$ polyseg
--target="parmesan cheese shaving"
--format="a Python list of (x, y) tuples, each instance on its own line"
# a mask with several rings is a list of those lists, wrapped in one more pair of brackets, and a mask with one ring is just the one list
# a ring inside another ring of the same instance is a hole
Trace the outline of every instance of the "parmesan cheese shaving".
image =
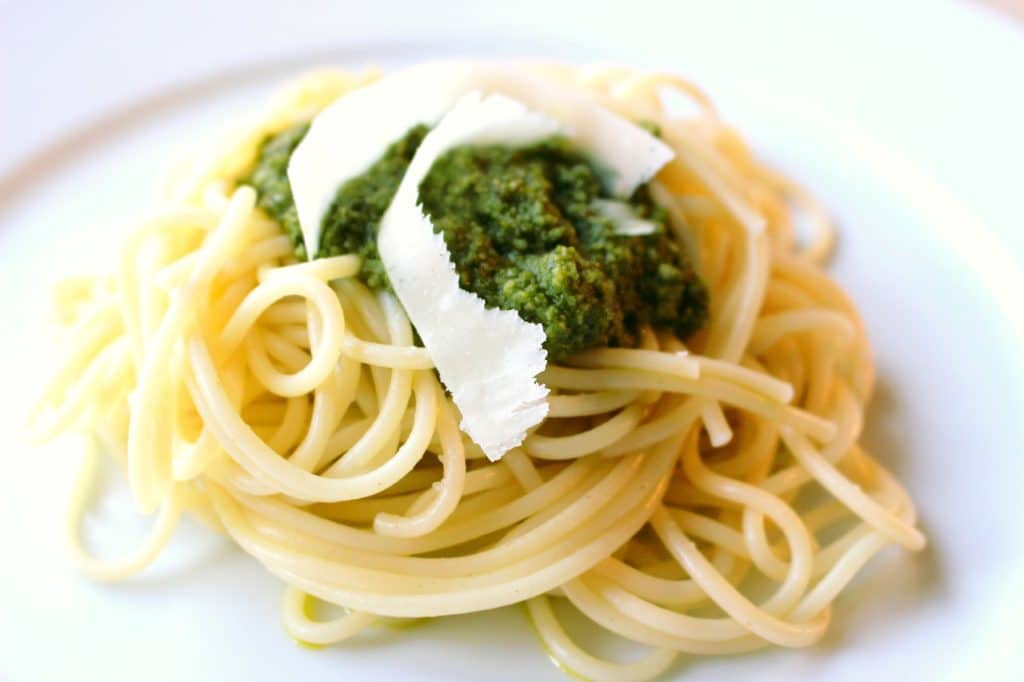
[(563, 124), (562, 133), (590, 155), (613, 195), (625, 198), (675, 156), (671, 148), (642, 128), (599, 105), (592, 96), (516, 71), (506, 65), (464, 62), (431, 62), (402, 71), (340, 97), (314, 118), (310, 130), (294, 152), (289, 163), (288, 174), (307, 252), (311, 260), (318, 251), (321, 223), (340, 185), (365, 171), (387, 147), (416, 124), (434, 124), (467, 92), (502, 93)]
[(654, 234), (657, 228), (654, 223), (637, 217), (628, 203), (614, 200), (596, 199), (591, 205), (614, 223), (614, 230), (615, 234), (626, 236), (640, 236)]
[(382, 219), (378, 239), (378, 248), (394, 289), (429, 352), (441, 378), (462, 414), (461, 427), (492, 461), (523, 442), (527, 432), (547, 415), (547, 389), (535, 380), (546, 367), (545, 336), (542, 326), (524, 321), (516, 311), (488, 309), (481, 297), (459, 288), (459, 280), (442, 235), (437, 234), (418, 202), (418, 187), (437, 158), (450, 148), (467, 144), (504, 144), (521, 147), (562, 131), (557, 121), (527, 109), (523, 104), (502, 95), (466, 94), (425, 138), (410, 165), (389, 208)]

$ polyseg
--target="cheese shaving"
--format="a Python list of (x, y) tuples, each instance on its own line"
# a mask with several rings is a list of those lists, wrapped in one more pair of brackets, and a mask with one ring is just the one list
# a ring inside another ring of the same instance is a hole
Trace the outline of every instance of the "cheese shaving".
[(418, 201), (418, 187), (437, 158), (447, 150), (464, 144), (504, 144), (521, 147), (562, 131), (557, 121), (527, 109), (523, 104), (503, 96), (472, 93), (462, 97), (424, 141), (414, 157), (381, 224), (377, 244), (393, 288), (414, 325), (462, 416), (461, 427), (492, 461), (522, 443), (528, 430), (543, 420), (548, 410), (547, 389), (535, 380), (546, 366), (545, 335), (542, 326), (524, 321), (516, 311), (488, 309), (480, 297), (459, 287), (459, 279), (442, 235), (437, 234)]
[(614, 200), (598, 199), (591, 203), (595, 208), (614, 223), (614, 232), (619, 235), (626, 236), (641, 236), (653, 234), (657, 228), (653, 222), (637, 217), (628, 203)]

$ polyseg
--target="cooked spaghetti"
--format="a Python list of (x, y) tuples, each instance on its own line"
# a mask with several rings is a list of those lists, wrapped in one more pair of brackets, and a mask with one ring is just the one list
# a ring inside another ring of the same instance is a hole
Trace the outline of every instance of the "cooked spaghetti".
[[(225, 144), (178, 165), (167, 184), (169, 207), (140, 227), (125, 245), (114, 275), (70, 280), (56, 295), (68, 351), (32, 416), (31, 429), (40, 440), (73, 430), (90, 434), (90, 448), (68, 519), (75, 560), (86, 575), (99, 580), (123, 579), (145, 568), (164, 548), (184, 512), (222, 531), (284, 582), (284, 626), (295, 639), (316, 644), (337, 643), (392, 619), (434, 617), (523, 603), (552, 659), (569, 671), (594, 680), (649, 679), (665, 673), (679, 654), (728, 654), (773, 645), (802, 648), (820, 640), (829, 623), (832, 601), (865, 563), (890, 542), (915, 550), (925, 545), (904, 489), (857, 443), (874, 377), (869, 343), (854, 305), (820, 267), (831, 249), (834, 232), (815, 201), (795, 184), (761, 165), (696, 88), (676, 77), (622, 70), (528, 65), (517, 68), (561, 89), (580, 93), (626, 119), (652, 125), (675, 154), (650, 183), (651, 197), (667, 211), (709, 294), (706, 326), (683, 339), (655, 322), (636, 324), (631, 342), (567, 353), (537, 377), (547, 390), (547, 417), (495, 462), (460, 427), (460, 414), (400, 301), (385, 288), (370, 289), (359, 276), (364, 260), (350, 253), (304, 261), (248, 182), (264, 142), (377, 79), (373, 73), (324, 72), (305, 77), (278, 98), (266, 116)], [(100, 455), (108, 452), (124, 470), (141, 512), (155, 515), (149, 540), (131, 556), (108, 560), (89, 555), (78, 531)], [(642, 659), (620, 663), (583, 650), (568, 637), (551, 605), (561, 599), (607, 630), (652, 648)], [(314, 598), (344, 608), (337, 620), (314, 620), (308, 607)], [(690, 102), (697, 113), (685, 117), (667, 109), (667, 91)]]

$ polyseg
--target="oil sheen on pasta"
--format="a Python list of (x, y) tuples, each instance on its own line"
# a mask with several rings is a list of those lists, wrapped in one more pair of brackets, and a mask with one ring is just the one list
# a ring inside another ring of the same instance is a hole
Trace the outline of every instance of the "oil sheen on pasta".
[[(586, 347), (635, 344), (634, 331), (640, 323), (670, 329), (683, 339), (699, 329), (707, 318), (707, 291), (678, 242), (668, 233), (666, 212), (652, 201), (646, 187), (641, 187), (627, 202), (636, 216), (655, 225), (653, 234), (637, 236), (616, 235), (613, 221), (593, 206), (596, 199), (611, 199), (598, 172), (565, 138), (553, 138), (518, 150), (503, 146), (467, 146), (453, 149), (438, 159), (420, 186), (420, 199), (436, 230), (443, 234), (464, 289), (474, 292), (493, 307), (517, 310), (525, 320), (543, 325), (549, 357), (556, 360)], [(376, 245), (379, 222), (428, 128), (422, 125), (412, 128), (361, 175), (346, 182), (339, 190), (324, 220), (318, 258), (355, 252), (362, 258), (360, 276), (371, 288), (390, 288)], [(309, 127), (300, 124), (266, 140), (248, 181), (259, 193), (259, 205), (289, 233), (300, 258), (306, 255), (286, 173), (288, 160)]]

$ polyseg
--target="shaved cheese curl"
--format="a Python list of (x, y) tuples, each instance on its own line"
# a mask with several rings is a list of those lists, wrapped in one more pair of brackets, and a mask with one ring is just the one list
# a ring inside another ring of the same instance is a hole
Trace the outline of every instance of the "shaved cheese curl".
[(488, 309), (482, 298), (459, 287), (459, 279), (442, 235), (437, 233), (418, 201), (418, 187), (437, 158), (449, 149), (460, 145), (501, 143), (516, 146), (528, 145), (561, 131), (558, 121), (528, 110), (523, 104), (501, 95), (466, 94), (424, 140), (413, 159), (380, 226), (377, 246), (393, 287), (430, 354), (442, 380), (462, 414), (461, 427), (493, 461), (523, 442), (528, 430), (541, 422), (548, 413), (547, 389), (535, 379), (546, 367), (545, 336), (542, 326), (524, 321), (516, 311)]

